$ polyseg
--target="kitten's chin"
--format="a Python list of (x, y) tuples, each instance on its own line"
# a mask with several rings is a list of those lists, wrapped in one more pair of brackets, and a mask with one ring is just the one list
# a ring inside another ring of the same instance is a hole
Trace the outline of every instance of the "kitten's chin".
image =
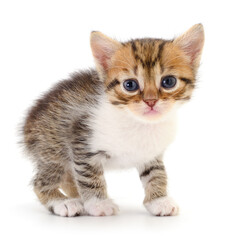
[(166, 108), (167, 107), (162, 108), (154, 109), (147, 108), (139, 111), (132, 110), (132, 108), (127, 108), (127, 111), (131, 116), (132, 117), (137, 120), (146, 123), (158, 123), (164, 121), (171, 116), (176, 112), (178, 106), (175, 105), (171, 106), (170, 104), (170, 106)]
[(162, 121), (166, 119), (168, 114), (162, 114), (162, 113), (155, 110), (148, 111), (144, 113), (137, 113), (133, 112), (129, 109), (128, 108), (128, 112), (131, 116), (132, 117), (136, 120), (139, 121), (146, 123), (157, 123)]

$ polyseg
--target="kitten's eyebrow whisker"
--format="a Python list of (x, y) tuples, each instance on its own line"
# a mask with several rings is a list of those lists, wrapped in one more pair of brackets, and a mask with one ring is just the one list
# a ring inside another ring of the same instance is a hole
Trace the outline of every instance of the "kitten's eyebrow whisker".
[(168, 64), (173, 61), (177, 59), (182, 59), (182, 57), (178, 56), (175, 57), (171, 59), (168, 59), (170, 60), (163, 62), (166, 64)]
[(130, 54), (130, 56), (133, 60), (134, 58), (132, 54), (132, 47), (130, 51), (129, 50)]
[(121, 66), (115, 66), (113, 67), (109, 67), (105, 70), (116, 69), (124, 70), (123, 69), (125, 68)]
[(131, 68), (133, 68), (131, 66), (128, 62), (120, 60), (117, 59), (116, 62), (121, 62), (127, 64), (128, 67)]
[[(126, 60), (129, 65), (130, 65), (130, 62), (129, 62), (127, 57), (125, 56), (125, 52), (123, 52), (124, 59)], [(132, 55), (131, 54), (131, 56), (132, 56)]]

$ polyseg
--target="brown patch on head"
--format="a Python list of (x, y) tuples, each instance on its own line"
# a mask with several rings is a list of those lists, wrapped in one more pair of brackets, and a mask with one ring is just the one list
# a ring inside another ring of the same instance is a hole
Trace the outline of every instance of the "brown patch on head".
[[(132, 101), (133, 102), (140, 100), (140, 99), (139, 95), (130, 95), (122, 90), (122, 89), (121, 85), (124, 80), (132, 78), (132, 79), (136, 79), (137, 77), (137, 69), (138, 67), (136, 61), (128, 44), (125, 44), (117, 51), (112, 59), (111, 67), (108, 69), (107, 76), (105, 81), (105, 85), (108, 86), (113, 82), (113, 79), (117, 79), (118, 82), (108, 93), (110, 100), (114, 105), (125, 105)], [(140, 92), (139, 90), (138, 93)]]
[(183, 52), (172, 42), (168, 42), (164, 47), (160, 59), (159, 64), (161, 71), (161, 78), (165, 76), (169, 76), (170, 75), (176, 77), (177, 80), (179, 84), (179, 87), (175, 89), (167, 90), (163, 88), (160, 88), (160, 98), (164, 100), (169, 99), (177, 100), (181, 99), (186, 100), (187, 94), (190, 96), (195, 84), (195, 74), (192, 67), (189, 63), (187, 58)]

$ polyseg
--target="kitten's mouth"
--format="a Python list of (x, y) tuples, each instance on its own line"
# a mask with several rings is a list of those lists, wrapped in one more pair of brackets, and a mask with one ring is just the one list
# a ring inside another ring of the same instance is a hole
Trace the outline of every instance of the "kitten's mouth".
[(148, 115), (146, 116), (150, 115), (154, 115), (158, 114), (158, 110), (157, 110), (153, 108), (150, 109), (145, 111), (144, 114), (144, 115)]

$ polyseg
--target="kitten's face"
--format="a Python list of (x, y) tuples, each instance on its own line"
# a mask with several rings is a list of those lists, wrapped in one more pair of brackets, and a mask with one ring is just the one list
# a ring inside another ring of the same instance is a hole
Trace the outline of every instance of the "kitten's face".
[[(199, 64), (200, 56), (204, 37), (202, 28), (198, 24), (199, 28), (191, 29), (196, 35), (198, 31), (202, 30), (202, 35), (199, 34), (199, 39), (188, 32), (184, 35), (174, 41), (170, 41), (151, 39), (141, 39), (132, 41), (122, 44), (112, 40), (111, 44), (112, 54), (108, 51), (110, 57), (100, 54), (102, 51), (97, 51), (99, 55), (94, 55), (101, 67), (99, 70), (102, 74), (103, 78), (105, 82), (106, 90), (109, 100), (115, 107), (126, 110), (135, 117), (144, 121), (159, 121), (167, 116), (177, 108), (182, 103), (190, 99), (195, 83), (195, 74)], [(187, 44), (188, 39), (190, 44)]]
[(126, 109), (136, 116), (143, 120), (155, 121), (165, 116), (182, 102), (190, 98), (194, 85), (194, 74), (191, 67), (182, 53), (172, 42), (157, 40), (152, 40), (146, 39), (129, 42), (116, 52), (112, 60), (111, 68), (108, 68), (106, 82), (107, 92), (110, 102), (117, 107)]

